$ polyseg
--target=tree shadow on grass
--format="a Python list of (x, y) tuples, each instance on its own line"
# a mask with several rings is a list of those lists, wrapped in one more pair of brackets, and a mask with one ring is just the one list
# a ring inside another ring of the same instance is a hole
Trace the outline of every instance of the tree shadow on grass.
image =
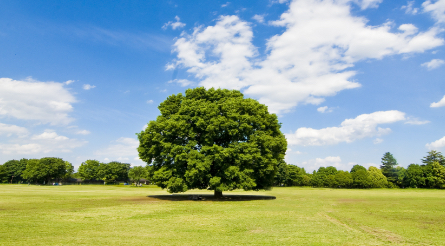
[(225, 195), (221, 197), (215, 197), (214, 195), (200, 194), (173, 194), (171, 195), (151, 195), (147, 197), (157, 199), (161, 200), (176, 201), (185, 201), (189, 200), (194, 201), (243, 201), (264, 200), (273, 200), (277, 198), (275, 196), (255, 195)]

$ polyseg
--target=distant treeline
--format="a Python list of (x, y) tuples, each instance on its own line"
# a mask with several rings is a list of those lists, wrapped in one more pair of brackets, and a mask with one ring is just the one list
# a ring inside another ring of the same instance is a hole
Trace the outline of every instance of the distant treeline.
[(308, 173), (303, 168), (283, 162), (279, 164), (277, 174), (275, 178), (275, 186), (305, 186), (320, 187), (343, 188), (394, 188), (398, 187), (402, 188), (406, 187), (417, 188), (445, 188), (445, 159), (441, 152), (434, 151), (430, 151), (427, 156), (422, 159), (422, 164), (410, 164), (406, 169), (398, 165), (396, 160), (390, 152), (385, 153), (382, 159), (382, 163), (379, 168), (371, 166), (367, 169), (360, 165), (354, 165), (350, 171), (337, 170), (334, 166), (325, 167), (321, 167), (316, 171)]
[(0, 166), (0, 182), (5, 183), (25, 183), (48, 184), (52, 182), (69, 182), (76, 178), (80, 178), (84, 180), (97, 181), (102, 181), (105, 183), (112, 183), (116, 181), (129, 181), (129, 174), (133, 174), (135, 172), (130, 170), (130, 164), (113, 161), (108, 163), (101, 163), (95, 160), (88, 160), (81, 164), (77, 173), (74, 173), (74, 168), (72, 164), (60, 158), (52, 157), (46, 157), (39, 159), (32, 159), (10, 160)]
[[(302, 186), (344, 188), (394, 188), (398, 187), (427, 188), (445, 188), (445, 159), (441, 152), (431, 151), (421, 160), (422, 164), (411, 164), (406, 169), (400, 166), (390, 152), (384, 154), (380, 168), (371, 166), (367, 169), (360, 165), (354, 165), (350, 171), (337, 170), (334, 166), (321, 167), (316, 171), (308, 173), (302, 168), (282, 162), (278, 166), (275, 181), (275, 186)], [(32, 159), (10, 160), (0, 166), (0, 183), (21, 183), (25, 182), (42, 184), (54, 181), (69, 181), (76, 178), (86, 181), (100, 181), (106, 183), (114, 183), (118, 181), (127, 181), (131, 180), (138, 182), (143, 178), (150, 180), (153, 173), (150, 166), (142, 167), (138, 166), (131, 168), (130, 164), (113, 161), (108, 163), (102, 163), (96, 160), (88, 160), (82, 163), (78, 169), (77, 173), (74, 173), (74, 169), (72, 164), (60, 158), (48, 157), (39, 159)]]

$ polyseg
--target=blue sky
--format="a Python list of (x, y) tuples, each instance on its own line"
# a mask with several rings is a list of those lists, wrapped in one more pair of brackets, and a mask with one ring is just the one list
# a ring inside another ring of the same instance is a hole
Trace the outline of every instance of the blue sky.
[(329, 0), (192, 1), (62, 1), (0, 1), (0, 163), (13, 159), (55, 156), (70, 161), (76, 167), (89, 158), (105, 162), (115, 160), (140, 165), (146, 164), (138, 159), (136, 149), (138, 142), (135, 134), (159, 114), (157, 107), (168, 96), (197, 86), (236, 89), (268, 106), (270, 111), (278, 115), (288, 142), (287, 162), (304, 167), (309, 171), (331, 165), (347, 171), (355, 164), (378, 166), (384, 153), (390, 151), (403, 167), (416, 163), (430, 150), (445, 151), (445, 46), (445, 1)]

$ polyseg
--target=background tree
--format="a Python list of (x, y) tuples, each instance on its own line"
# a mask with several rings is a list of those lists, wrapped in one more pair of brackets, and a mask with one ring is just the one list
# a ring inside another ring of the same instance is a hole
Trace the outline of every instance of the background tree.
[(358, 164), (357, 164), (352, 167), (350, 172), (351, 174), (360, 170), (366, 171), (367, 169), (364, 167)]
[(25, 170), (23, 173), (23, 177), (31, 181), (41, 182), (46, 181), (48, 185), (52, 179), (59, 180), (63, 179), (70, 170), (67, 170), (67, 168), (70, 169), (70, 167), (66, 165), (65, 161), (60, 158), (50, 157), (46, 157), (39, 160), (35, 159), (28, 160), (28, 162)]
[(98, 173), (99, 171), (100, 162), (96, 160), (86, 160), (85, 162), (81, 163), (80, 167), (78, 169), (78, 175), (84, 180), (99, 180), (100, 178)]
[(277, 171), (275, 177), (275, 185), (278, 186), (282, 186), (286, 185), (289, 178), (288, 167), (289, 166), (284, 160), (280, 162), (279, 162), (277, 166)]
[(433, 150), (429, 152), (428, 151), (428, 155), (422, 159), (422, 163), (425, 165), (429, 164), (435, 161), (437, 161), (440, 165), (445, 166), (445, 157), (441, 154), (443, 153)]
[(22, 176), (23, 171), (26, 169), (27, 161), (29, 160), (25, 159), (20, 159), (22, 160), (12, 160), (8, 161), (3, 164), (4, 172), (6, 173), (6, 177), (5, 177), (8, 181), (10, 183), (15, 182), (17, 183), (24, 180)]
[(386, 177), (382, 174), (381, 170), (375, 167), (371, 166), (368, 169), (369, 176), (371, 184), (371, 188), (384, 188), (388, 186), (388, 182)]
[(8, 183), (8, 174), (5, 167), (3, 166), (5, 165), (0, 165), (0, 183)]
[(366, 170), (360, 169), (359, 169), (351, 174), (353, 179), (353, 187), (360, 188), (370, 188), (372, 185), (370, 177), (368, 171), (365, 169)]
[(286, 185), (289, 186), (306, 186), (310, 185), (311, 180), (309, 176), (306, 172), (305, 169), (294, 165), (289, 165), (287, 166), (288, 170), (288, 176), (286, 181)]
[(109, 183), (113, 183), (117, 181), (127, 181), (128, 179), (128, 172), (130, 169), (130, 164), (113, 161), (111, 162), (106, 164), (104, 163), (100, 163), (98, 170), (98, 175), (99, 179), (103, 180), (104, 184)]
[(128, 175), (133, 181), (137, 182), (137, 184), (140, 184), (140, 179), (148, 177), (147, 176), (147, 172), (146, 168), (145, 168), (141, 166), (135, 166), (129, 170)]
[(410, 164), (406, 170), (405, 178), (404, 179), (403, 183), (405, 187), (418, 188), (426, 187), (426, 182), (423, 167), (417, 164)]
[(153, 181), (159, 186), (173, 193), (180, 192), (195, 188), (214, 190), (216, 196), (222, 196), (222, 192), (237, 189), (252, 190), (269, 189), (273, 184), (278, 164), (284, 159), (284, 155), (287, 148), (287, 142), (280, 130), (281, 126), (276, 115), (268, 112), (267, 107), (253, 99), (245, 99), (242, 93), (235, 90), (211, 89), (207, 90), (202, 87), (187, 90), (184, 96), (180, 94), (170, 96), (158, 107), (161, 113), (155, 121), (150, 121), (147, 128), (138, 135), (140, 143), (138, 150), (140, 158), (148, 164), (152, 164), (153, 172)]
[(396, 171), (395, 166), (399, 165), (398, 164), (396, 160), (390, 152), (386, 152), (382, 158), (382, 162), (381, 160), (382, 166), (381, 164), (380, 168), (382, 172), (384, 176), (385, 175), (388, 181), (393, 183), (396, 184), (398, 180), (398, 177)]
[(341, 188), (346, 188), (351, 187), (353, 183), (353, 179), (351, 174), (349, 172), (345, 171), (338, 171), (335, 175), (335, 186)]
[(445, 188), (445, 167), (441, 166), (439, 162), (435, 161), (433, 161), (423, 167), (425, 178), (427, 185), (427, 187), (432, 188)]

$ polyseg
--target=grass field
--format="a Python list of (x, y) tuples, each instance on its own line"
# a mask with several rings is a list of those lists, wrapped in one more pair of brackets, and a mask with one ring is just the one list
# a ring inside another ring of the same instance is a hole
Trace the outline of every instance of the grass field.
[[(265, 192), (225, 192), (224, 194), (276, 195), (276, 200), (218, 201), (175, 201), (147, 196), (169, 194), (156, 187), (134, 187), (90, 185), (78, 186), (48, 186), (0, 185), (0, 245), (258, 245), (445, 245), (445, 191), (440, 190), (398, 189), (351, 190), (347, 189), (278, 188)], [(190, 191), (186, 194), (211, 194), (204, 191)]]

